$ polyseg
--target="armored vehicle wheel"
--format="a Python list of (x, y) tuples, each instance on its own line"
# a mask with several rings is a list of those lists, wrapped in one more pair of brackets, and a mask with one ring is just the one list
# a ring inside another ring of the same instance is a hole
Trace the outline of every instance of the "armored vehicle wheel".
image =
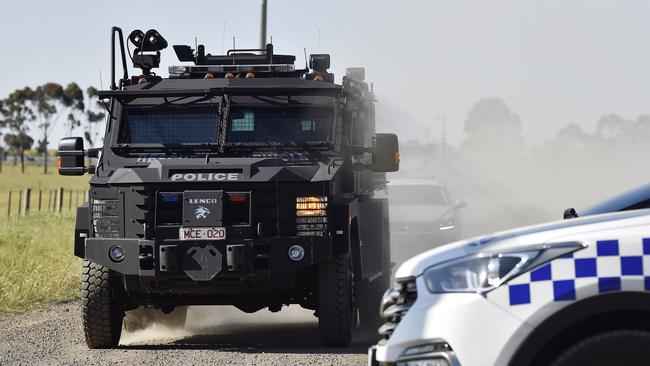
[(117, 294), (113, 284), (114, 280), (111, 275), (111, 271), (107, 268), (90, 261), (85, 260), (83, 264), (82, 277), (82, 289), (81, 293), (82, 301), (82, 313), (85, 336), (88, 347), (92, 349), (99, 348), (113, 348), (117, 346), (120, 338), (124, 314), (120, 306)]
[(349, 255), (343, 255), (332, 259), (318, 266), (318, 303), (319, 331), (322, 344), (329, 347), (348, 347), (352, 340), (352, 333), (357, 321), (357, 310), (354, 303), (354, 278)]
[(606, 365), (631, 366), (646, 365), (650, 356), (650, 332), (633, 330), (620, 330), (607, 332), (595, 335), (580, 341), (565, 351), (553, 362), (552, 366), (581, 366)]

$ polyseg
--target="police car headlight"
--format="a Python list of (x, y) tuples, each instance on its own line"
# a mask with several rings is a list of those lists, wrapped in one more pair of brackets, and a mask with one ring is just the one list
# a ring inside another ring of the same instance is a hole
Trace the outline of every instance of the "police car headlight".
[(423, 278), (428, 290), (433, 293), (470, 292), (484, 293), (496, 288), (514, 277), (533, 269), (555, 258), (575, 251), (585, 247), (580, 243), (562, 243), (553, 245), (546, 245), (514, 252), (510, 252), (490, 254), (477, 254), (440, 263), (428, 268), (423, 274)]

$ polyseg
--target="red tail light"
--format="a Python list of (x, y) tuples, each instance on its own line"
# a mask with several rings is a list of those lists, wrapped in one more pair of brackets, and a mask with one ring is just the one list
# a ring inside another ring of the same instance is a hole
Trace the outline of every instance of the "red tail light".
[(242, 193), (230, 193), (228, 194), (229, 198), (229, 201), (234, 203), (237, 202), (245, 202), (248, 198), (248, 194)]

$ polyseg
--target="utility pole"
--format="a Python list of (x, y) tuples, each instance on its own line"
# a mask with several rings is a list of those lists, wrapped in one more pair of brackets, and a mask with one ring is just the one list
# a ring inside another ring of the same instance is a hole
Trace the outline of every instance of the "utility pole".
[(436, 119), (441, 122), (441, 130), (440, 153), (441, 175), (445, 169), (446, 137), (446, 121), (452, 117), (444, 114), (435, 116)]
[(261, 0), (261, 14), (260, 35), (260, 49), (264, 49), (266, 47), (266, 43), (267, 35), (266, 37), (267, 23), (267, 0)]

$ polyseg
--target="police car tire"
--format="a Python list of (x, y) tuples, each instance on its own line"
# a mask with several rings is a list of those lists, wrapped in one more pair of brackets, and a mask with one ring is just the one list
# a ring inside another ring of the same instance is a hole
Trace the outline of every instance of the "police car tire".
[(650, 332), (635, 330), (621, 330), (607, 332), (595, 335), (585, 339), (575, 344), (565, 351), (553, 362), (552, 366), (578, 366), (609, 365), (626, 366), (647, 365), (650, 358)]
[(81, 293), (82, 303), (82, 314), (85, 337), (87, 345), (90, 349), (107, 348), (113, 348), (117, 346), (121, 335), (123, 312), (118, 306), (115, 292), (112, 285), (113, 281), (111, 271), (107, 268), (93, 262), (86, 260), (83, 262), (82, 277), (82, 289)]
[(322, 344), (328, 347), (348, 347), (352, 340), (352, 332), (356, 322), (356, 312), (353, 299), (353, 277), (350, 265), (349, 255), (343, 255), (331, 259), (319, 265), (318, 272), (318, 306), (319, 332)]

